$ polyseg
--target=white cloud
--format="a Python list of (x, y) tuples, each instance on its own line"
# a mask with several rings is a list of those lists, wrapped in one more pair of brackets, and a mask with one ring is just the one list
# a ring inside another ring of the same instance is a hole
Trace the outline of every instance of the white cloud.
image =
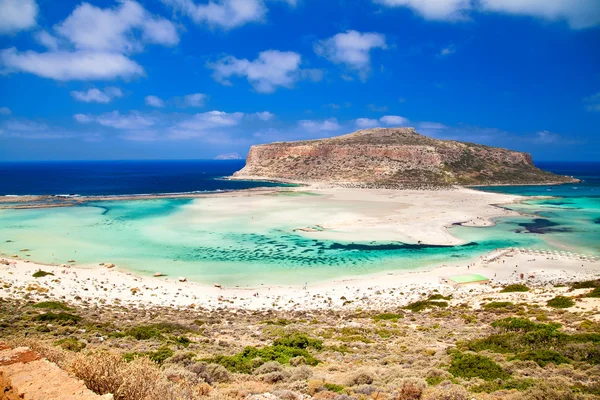
[(438, 55), (439, 57), (443, 58), (455, 53), (456, 51), (456, 49), (454, 45), (449, 45), (449, 46), (442, 48), (442, 49)]
[(380, 121), (376, 119), (363, 118), (359, 118), (355, 120), (355, 123), (358, 128), (371, 128), (375, 127), (380, 126)]
[(103, 91), (96, 88), (93, 88), (86, 91), (72, 91), (71, 94), (72, 97), (79, 101), (89, 103), (89, 102), (104, 103), (108, 103), (115, 98), (124, 96), (120, 88), (113, 87), (108, 87)]
[(77, 122), (82, 123), (89, 123), (94, 121), (94, 118), (88, 115), (84, 114), (75, 114), (73, 117)]
[(50, 52), (40, 53), (32, 51), (19, 52), (15, 47), (0, 51), (0, 65), (4, 66), (6, 72), (27, 72), (43, 77), (62, 81), (71, 80), (104, 80), (118, 78), (131, 78), (144, 75), (144, 70), (140, 65), (121, 54), (115, 53), (82, 51), (70, 52)]
[(143, 50), (144, 46), (151, 43), (169, 46), (176, 45), (179, 40), (177, 31), (171, 22), (161, 17), (154, 16), (133, 0), (122, 0), (117, 7), (102, 9), (84, 2), (77, 6), (73, 12), (62, 22), (54, 26), (55, 36), (45, 31), (37, 32), (36, 40), (51, 51), (41, 53), (33, 51), (18, 51), (15, 47), (2, 50), (0, 54), (0, 64), (4, 73), (17, 72), (27, 72), (43, 77), (58, 80), (97, 80), (121, 78), (133, 78), (144, 74), (143, 68), (125, 54)]
[(159, 108), (164, 107), (165, 103), (163, 100), (158, 97), (153, 95), (150, 95), (145, 97), (145, 103), (150, 106), (153, 107)]
[(548, 131), (541, 131), (536, 133), (535, 140), (537, 142), (547, 144), (554, 143), (558, 141), (559, 141), (560, 137), (558, 134), (552, 133)]
[(193, 94), (185, 95), (183, 98), (183, 104), (188, 107), (203, 107), (207, 96), (205, 94), (199, 93), (195, 93)]
[(163, 18), (154, 16), (147, 11), (137, 2), (130, 0), (124, 0), (116, 7), (103, 9), (87, 3), (82, 3), (74, 9), (71, 15), (61, 23), (54, 27), (55, 31), (70, 42), (78, 49), (125, 53), (140, 51), (146, 43), (152, 43), (171, 46), (180, 42), (175, 26), (169, 21)]
[(465, 18), (465, 14), (471, 7), (471, 0), (374, 0), (374, 2), (391, 7), (407, 7), (411, 9), (416, 13), (427, 19), (436, 20), (457, 20)]
[(11, 34), (31, 28), (36, 25), (36, 20), (38, 12), (38, 7), (35, 0), (0, 0), (0, 34)]
[(268, 50), (260, 53), (257, 59), (250, 61), (247, 59), (238, 59), (232, 56), (226, 57), (215, 63), (209, 63), (208, 67), (214, 70), (213, 78), (225, 85), (232, 85), (228, 79), (233, 76), (245, 77), (257, 92), (264, 93), (272, 93), (279, 87), (291, 88), (299, 79), (309, 79), (318, 80), (320, 77), (315, 74), (315, 70), (303, 70), (300, 68), (301, 60), (300, 54), (293, 52), (285, 52), (274, 50)]
[(170, 129), (169, 134), (169, 139), (189, 139), (205, 135), (210, 132), (220, 132), (220, 130), (230, 128), (239, 125), (246, 114), (239, 112), (229, 113), (214, 110), (208, 112), (196, 114), (189, 118), (180, 122)]
[(10, 108), (6, 107), (0, 107), (0, 115), (11, 115), (11, 111)]
[(492, 11), (516, 15), (530, 16), (551, 21), (563, 20), (567, 22), (572, 29), (582, 29), (591, 27), (600, 24), (600, 1), (596, 0), (480, 0), (482, 10), (487, 11)]
[(391, 126), (401, 126), (405, 125), (409, 123), (408, 119), (401, 116), (389, 115), (380, 118), (380, 121), (386, 125)]
[(341, 127), (336, 118), (326, 119), (321, 121), (313, 120), (305, 120), (299, 121), (299, 126), (304, 129), (310, 132), (327, 132), (336, 131), (340, 129)]
[(585, 107), (587, 111), (594, 112), (600, 112), (600, 92), (597, 93), (591, 96), (584, 98), (583, 100), (586, 105)]
[(263, 20), (267, 12), (267, 8), (262, 0), (211, 0), (206, 4), (197, 4), (192, 0), (161, 0), (167, 5), (187, 16), (193, 20), (197, 24), (205, 23), (213, 27), (219, 27), (225, 29), (232, 29), (253, 22), (259, 22)]
[(533, 17), (551, 21), (566, 21), (572, 29), (588, 28), (600, 24), (600, 2), (596, 0), (480, 0), (476, 1), (468, 0), (372, 0), (376, 3), (391, 7), (407, 7), (426, 19), (452, 21), (468, 19), (472, 12), (495, 12)]
[(37, 32), (34, 36), (37, 41), (42, 45), (48, 49), (51, 50), (57, 50), (59, 46), (59, 40), (48, 32), (44, 30), (42, 30)]
[(264, 112), (259, 112), (252, 114), (254, 115), (259, 119), (263, 121), (267, 121), (272, 120), (275, 116), (274, 114), (268, 111), (262, 111)]
[(239, 160), (243, 158), (236, 152), (234, 152), (230, 153), (220, 154), (213, 158), (216, 160)]
[(137, 112), (131, 112), (127, 115), (123, 115), (118, 111), (112, 111), (114, 112), (105, 113), (98, 116), (94, 116), (81, 114), (75, 114), (74, 119), (81, 123), (88, 123), (95, 122), (103, 126), (126, 130), (134, 130), (148, 128), (156, 123), (155, 119), (149, 116), (143, 115)]
[(27, 120), (16, 121), (18, 120), (12, 120), (6, 122), (4, 126), (6, 130), (11, 131), (29, 132), (36, 131), (42, 131), (47, 129), (49, 127), (45, 124), (33, 121)]
[(363, 33), (351, 30), (344, 33), (340, 33), (328, 39), (316, 42), (314, 46), (315, 52), (333, 62), (339, 64), (343, 64), (350, 69), (358, 72), (362, 80), (366, 79), (371, 67), (371, 50), (378, 48), (385, 49), (386, 45), (385, 35), (377, 33)]

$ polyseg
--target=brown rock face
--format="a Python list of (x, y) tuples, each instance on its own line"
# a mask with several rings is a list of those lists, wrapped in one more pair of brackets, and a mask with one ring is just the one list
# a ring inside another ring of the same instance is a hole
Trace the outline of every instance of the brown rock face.
[(248, 155), (245, 167), (233, 175), (237, 178), (263, 178), (284, 179), (305, 182), (324, 182), (369, 187), (412, 187), (489, 184), (530, 184), (568, 182), (571, 178), (555, 175), (534, 167), (530, 154), (470, 143), (434, 139), (419, 134), (412, 128), (375, 128), (327, 139), (293, 142), (282, 142), (252, 146)]

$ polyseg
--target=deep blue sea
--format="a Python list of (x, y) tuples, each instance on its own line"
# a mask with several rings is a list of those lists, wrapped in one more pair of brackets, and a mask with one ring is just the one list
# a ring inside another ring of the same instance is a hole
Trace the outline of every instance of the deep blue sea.
[(226, 190), (233, 190), (279, 185), (269, 182), (238, 181), (219, 179), (231, 175), (245, 165), (245, 160), (212, 160), (144, 161), (63, 161), (41, 162), (0, 162), (0, 196), (9, 195), (59, 195), (72, 194), (84, 196), (99, 195), (121, 195), (144, 194), (180, 193)]

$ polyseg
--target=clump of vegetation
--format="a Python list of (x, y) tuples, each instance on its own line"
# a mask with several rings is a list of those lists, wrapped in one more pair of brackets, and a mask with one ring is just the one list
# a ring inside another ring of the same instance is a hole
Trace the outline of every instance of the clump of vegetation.
[(35, 317), (35, 320), (42, 322), (50, 322), (66, 324), (73, 324), (78, 322), (83, 319), (79, 316), (64, 312), (57, 313), (49, 312), (48, 313), (40, 314)]
[(339, 394), (343, 393), (344, 387), (344, 386), (338, 384), (328, 383), (324, 383), (323, 386), (326, 389), (332, 392), (341, 393)]
[(266, 346), (261, 348), (250, 346), (247, 347), (241, 352), (232, 356), (219, 355), (202, 361), (218, 364), (223, 366), (229, 371), (249, 374), (264, 363), (271, 361), (276, 361), (281, 364), (289, 364), (291, 359), (297, 357), (303, 357), (307, 365), (315, 365), (320, 362), (307, 350), (311, 348), (318, 350), (322, 349), (322, 341), (311, 338), (303, 334), (296, 333), (284, 336), (275, 340), (271, 346)]
[(437, 293), (429, 296), (427, 300), (433, 301), (440, 300), (449, 300), (453, 297), (451, 295), (447, 296), (444, 296), (438, 293)]
[(499, 309), (506, 308), (514, 306), (514, 303), (507, 301), (494, 301), (489, 303), (488, 303), (483, 306), (484, 309)]
[(39, 302), (33, 305), (32, 306), (32, 307), (37, 308), (49, 309), (54, 310), (58, 310), (56, 309), (67, 311), (71, 310), (72, 309), (65, 304), (61, 302), (53, 301), (47, 301), (45, 302)]
[(130, 362), (139, 357), (146, 357), (158, 364), (162, 364), (166, 360), (174, 355), (173, 351), (167, 346), (163, 346), (155, 351), (147, 352), (132, 352), (123, 354), (123, 358), (128, 362)]
[(540, 350), (529, 351), (521, 353), (513, 358), (514, 359), (526, 361), (532, 361), (536, 362), (539, 366), (544, 367), (550, 363), (557, 365), (561, 364), (570, 363), (570, 360), (558, 352), (553, 350), (544, 349)]
[(577, 289), (587, 289), (600, 287), (600, 280), (591, 280), (587, 281), (573, 283), (570, 288), (574, 290)]
[(448, 308), (448, 303), (444, 301), (421, 300), (411, 303), (404, 307), (404, 309), (407, 309), (413, 312), (418, 312), (422, 311), (426, 309), (437, 308)]
[[(118, 336), (129, 336), (139, 340), (149, 340), (155, 338), (160, 340), (165, 339), (165, 334), (170, 334), (187, 330), (187, 328), (175, 324), (165, 323), (156, 323), (158, 324), (145, 325), (141, 325), (128, 329)], [(189, 339), (181, 337), (174, 338), (174, 342), (184, 341), (188, 341)]]
[(600, 298), (600, 287), (596, 287), (596, 288), (585, 296), (585, 297), (594, 298)]
[(503, 293), (522, 292), (528, 292), (530, 289), (526, 286), (522, 284), (512, 284), (507, 286), (500, 292)]
[(463, 353), (456, 352), (453, 356), (449, 372), (456, 377), (469, 378), (480, 378), (486, 380), (506, 379), (510, 378), (510, 374), (503, 370), (499, 365), (489, 358), (477, 354)]
[(556, 297), (548, 301), (547, 300), (547, 305), (554, 308), (569, 308), (574, 306), (575, 302), (571, 298), (563, 296), (556, 296)]
[(391, 313), (382, 313), (374, 316), (371, 318), (375, 321), (396, 321), (399, 319), (405, 318), (403, 314)]
[(262, 320), (261, 324), (279, 326), (285, 326), (293, 324), (294, 322), (290, 320), (281, 318), (280, 319), (263, 321)]
[(54, 274), (50, 272), (42, 271), (44, 270), (38, 270), (40, 271), (36, 271), (32, 276), (35, 278), (38, 278), (47, 276), (49, 275), (54, 276)]
[(86, 344), (78, 341), (77, 339), (72, 337), (68, 337), (57, 341), (55, 344), (66, 350), (76, 352), (78, 352), (82, 350), (86, 347)]

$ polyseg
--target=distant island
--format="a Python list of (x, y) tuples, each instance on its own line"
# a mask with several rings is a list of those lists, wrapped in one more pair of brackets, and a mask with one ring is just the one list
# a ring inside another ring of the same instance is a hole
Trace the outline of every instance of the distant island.
[(535, 167), (530, 154), (477, 144), (431, 138), (417, 133), (414, 128), (374, 128), (326, 139), (290, 142), (280, 142), (251, 146), (245, 167), (234, 174), (234, 178), (245, 179), (276, 179), (310, 183), (331, 183), (354, 187), (379, 188), (425, 188), (434, 187), (488, 185), (556, 184), (574, 182), (573, 178), (554, 174)]

